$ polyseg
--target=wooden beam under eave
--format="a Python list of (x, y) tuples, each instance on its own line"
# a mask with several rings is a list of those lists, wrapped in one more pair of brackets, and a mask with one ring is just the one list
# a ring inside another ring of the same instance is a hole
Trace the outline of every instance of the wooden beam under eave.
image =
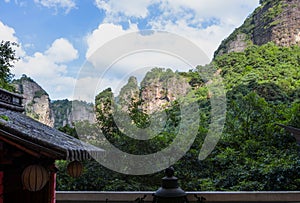
[[(25, 153), (26, 153), (35, 157), (36, 158), (42, 158), (40, 157), (44, 156), (51, 159), (55, 160), (59, 159), (63, 159), (63, 156), (59, 157), (61, 156), (54, 155), (45, 151), (40, 151), (38, 152), (27, 148), (8, 139), (2, 136), (0, 136), (0, 140), (7, 143), (8, 144), (15, 147), (21, 151), (18, 152)], [(20, 156), (15, 154), (14, 154), (13, 156)]]
[(6, 143), (11, 145), (29, 154), (37, 158), (40, 158), (41, 156), (40, 154), (34, 151), (24, 147), (22, 145), (15, 143), (12, 141), (2, 136), (0, 136), (0, 140), (1, 140)]
[(54, 159), (54, 160), (63, 159), (63, 157), (59, 157), (56, 155), (54, 155), (44, 151), (40, 151), (40, 155), (41, 154), (49, 158)]
[[(38, 155), (37, 159), (41, 157), (41, 155), (45, 155), (47, 157), (55, 159), (64, 159), (65, 157), (65, 155), (57, 150), (46, 148), (48, 147), (42, 146), (40, 145), (29, 141), (14, 135), (8, 132), (4, 131), (0, 129), (0, 137), (3, 137), (11, 142), (20, 146), (23, 148), (33, 152), (34, 153)], [(22, 144), (17, 144), (16, 142), (23, 143), (25, 144), (21, 145)], [(25, 145), (28, 147), (26, 149), (23, 145)], [(33, 156), (37, 157), (34, 155), (33, 155)], [(7, 139), (10, 138), (12, 139)]]

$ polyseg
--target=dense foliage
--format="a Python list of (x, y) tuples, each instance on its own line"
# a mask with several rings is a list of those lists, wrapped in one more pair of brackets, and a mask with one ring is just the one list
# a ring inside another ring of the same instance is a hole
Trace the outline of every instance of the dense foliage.
[[(221, 139), (209, 157), (202, 161), (198, 161), (198, 154), (207, 132), (210, 119), (210, 105), (208, 93), (203, 79), (199, 76), (198, 71), (205, 67), (199, 66), (193, 70), (180, 74), (188, 79), (192, 87), (192, 91), (197, 98), (188, 95), (185, 99), (190, 100), (197, 100), (200, 108), (200, 121), (197, 138), (188, 152), (174, 166), (177, 175), (181, 180), (182, 189), (190, 190), (299, 190), (300, 184), (300, 163), (299, 148), (294, 137), (276, 124), (278, 123), (300, 127), (300, 47), (279, 47), (271, 43), (261, 46), (252, 46), (239, 53), (232, 53), (216, 57), (211, 65), (220, 70), (227, 93), (227, 110), (225, 127)], [(58, 175), (58, 190), (156, 190), (160, 184), (160, 178), (164, 176), (162, 172), (146, 176), (126, 176), (109, 170), (94, 161), (85, 163), (85, 173), (78, 179), (72, 179), (65, 174), (65, 162), (59, 162), (60, 171)], [(176, 134), (176, 129), (180, 120), (180, 113), (177, 103), (173, 103), (171, 108), (167, 109), (168, 121), (163, 132), (155, 139), (142, 143), (129, 139), (118, 130), (111, 115), (113, 102), (111, 90), (107, 89), (96, 97), (97, 118), (108, 139), (119, 148), (128, 152), (138, 154), (150, 153), (165, 147)], [(136, 111), (132, 111), (131, 119), (138, 120), (144, 115)]]
[(5, 41), (1, 41), (0, 44), (0, 88), (6, 89), (10, 91), (13, 91), (14, 89), (12, 84), (11, 86), (11, 80), (12, 82), (13, 75), (11, 72), (11, 68), (15, 67), (14, 66), (14, 64), (18, 59), (16, 56), (14, 48), (18, 44), (9, 41), (3, 42)]

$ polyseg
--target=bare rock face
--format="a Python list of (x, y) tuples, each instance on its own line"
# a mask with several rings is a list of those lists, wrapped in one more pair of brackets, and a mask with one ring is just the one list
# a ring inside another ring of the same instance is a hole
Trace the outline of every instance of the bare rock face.
[(253, 34), (253, 40), (254, 44), (261, 45), (271, 41), (280, 46), (285, 46), (300, 45), (299, 37), (300, 35), (300, 0), (283, 0), (281, 1), (267, 2), (257, 13), (254, 17), (254, 22), (255, 26)]
[(277, 45), (281, 46), (285, 46), (300, 45), (300, 0), (261, 0), (261, 6), (256, 9), (245, 21), (242, 26), (236, 29), (229, 37), (224, 40), (216, 51), (215, 56), (224, 54), (232, 52), (238, 52), (243, 51), (248, 46), (252, 44), (259, 45), (265, 44), (269, 42), (273, 42)]
[(14, 81), (16, 88), (19, 93), (23, 95), (24, 99), (23, 104), (24, 102), (26, 116), (27, 115), (39, 121), (40, 122), (52, 127), (53, 127), (54, 123), (54, 119), (50, 108), (50, 99), (48, 94), (34, 81), (30, 78), (24, 75), (19, 79)]
[(271, 40), (275, 42), (276, 44), (284, 46), (299, 45), (300, 45), (300, 1), (298, 0), (289, 0), (287, 1), (286, 2), (286, 7), (283, 8), (283, 11), (277, 19), (278, 23), (272, 30), (272, 36)]

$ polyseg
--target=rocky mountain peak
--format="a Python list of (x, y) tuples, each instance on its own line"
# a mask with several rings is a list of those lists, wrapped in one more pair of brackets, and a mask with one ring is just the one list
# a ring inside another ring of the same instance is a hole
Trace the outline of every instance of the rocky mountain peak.
[(226, 53), (243, 51), (246, 47), (252, 44), (259, 45), (265, 44), (269, 42), (273, 42), (277, 45), (281, 46), (285, 46), (300, 45), (300, 0), (261, 0), (260, 2), (261, 6), (260, 6), (245, 20), (243, 24), (232, 33), (229, 37), (224, 40), (216, 51), (215, 56), (224, 54)]
[(33, 80), (25, 75), (24, 75), (19, 79), (14, 81), (15, 86), (18, 93), (22, 94), (24, 98), (23, 102), (25, 107), (25, 111), (27, 115), (49, 126), (53, 127), (54, 125), (54, 120), (50, 107), (50, 100), (49, 96), (44, 89)]
[(119, 103), (123, 111), (128, 111), (128, 109), (129, 105), (133, 102), (137, 102), (139, 99), (139, 88), (137, 78), (133, 76), (131, 76), (128, 80), (127, 84), (122, 87), (120, 91), (118, 99), (119, 101)]

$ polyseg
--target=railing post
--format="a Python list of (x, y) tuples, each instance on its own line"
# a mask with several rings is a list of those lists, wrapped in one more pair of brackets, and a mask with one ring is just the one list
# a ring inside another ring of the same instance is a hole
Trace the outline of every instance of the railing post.
[(188, 202), (186, 193), (178, 186), (178, 178), (174, 176), (174, 171), (173, 167), (170, 167), (165, 170), (165, 175), (167, 175), (163, 178), (162, 179), (162, 186), (155, 192), (153, 200), (153, 203), (186, 203)]

